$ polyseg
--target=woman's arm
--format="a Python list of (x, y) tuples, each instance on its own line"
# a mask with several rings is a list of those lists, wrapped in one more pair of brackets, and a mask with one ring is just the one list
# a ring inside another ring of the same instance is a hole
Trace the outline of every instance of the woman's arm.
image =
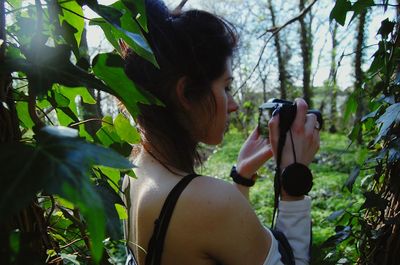
[[(252, 179), (254, 175), (260, 167), (264, 165), (266, 161), (272, 157), (272, 150), (270, 145), (268, 139), (261, 136), (257, 127), (253, 131), (247, 139), (242, 146), (238, 156), (236, 169), (239, 175), (245, 178)], [(249, 187), (238, 184), (235, 183), (236, 188), (244, 195), (247, 200), (249, 197)]]

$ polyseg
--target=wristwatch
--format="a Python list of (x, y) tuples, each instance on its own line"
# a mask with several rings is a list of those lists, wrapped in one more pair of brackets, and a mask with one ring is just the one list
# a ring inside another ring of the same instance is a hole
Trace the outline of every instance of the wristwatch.
[(242, 176), (237, 172), (236, 167), (237, 166), (233, 166), (230, 173), (230, 177), (232, 178), (235, 183), (248, 187), (250, 187), (254, 185), (255, 184), (255, 180), (257, 176), (257, 174), (254, 174), (251, 179), (246, 178)]

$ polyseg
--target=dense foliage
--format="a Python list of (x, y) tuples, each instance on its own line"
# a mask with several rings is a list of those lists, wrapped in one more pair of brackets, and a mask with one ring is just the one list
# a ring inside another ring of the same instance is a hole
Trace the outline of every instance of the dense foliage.
[(119, 240), (123, 238), (120, 219), (126, 218), (126, 211), (119, 196), (121, 174), (133, 175), (132, 164), (125, 158), (130, 154), (131, 144), (138, 142), (139, 136), (127, 117), (120, 113), (116, 118), (104, 117), (98, 130), (90, 135), (85, 126), (97, 119), (83, 119), (83, 111), (79, 99), (88, 105), (97, 103), (89, 89), (96, 89), (115, 96), (125, 105), (132, 116), (138, 114), (137, 104), (157, 103), (151, 96), (142, 92), (125, 76), (121, 56), (115, 53), (98, 53), (92, 61), (88, 60), (87, 52), (83, 6), (87, 6), (100, 16), (89, 23), (101, 26), (111, 44), (119, 51), (118, 39), (124, 40), (134, 51), (155, 64), (155, 59), (142, 33), (147, 31), (144, 1), (119, 1), (109, 6), (100, 5), (95, 1), (37, 1), (33, 4), (17, 1), (0, 1), (1, 17), (1, 102), (0, 192), (1, 232), (0, 264), (35, 264), (73, 262), (95, 263), (107, 261), (113, 254), (103, 255), (104, 247), (116, 251), (109, 239)]
[[(362, 134), (362, 142), (360, 148), (365, 149), (364, 158), (355, 165), (344, 185), (352, 192), (357, 178), (362, 177), (361, 183), (357, 188), (364, 194), (364, 203), (355, 211), (350, 211), (347, 207), (339, 210), (332, 215), (339, 220), (336, 229), (336, 234), (327, 240), (324, 246), (333, 249), (325, 262), (335, 264), (340, 263), (375, 264), (400, 264), (400, 236), (400, 220), (399, 216), (400, 208), (400, 100), (400, 22), (386, 19), (381, 22), (381, 26), (376, 34), (380, 40), (369, 64), (369, 70), (363, 73), (362, 86), (355, 90), (349, 98), (346, 108), (346, 116), (356, 113), (358, 105), (362, 104), (359, 98), (365, 98), (368, 103), (365, 114), (349, 133), (349, 137), (353, 142), (359, 140), (359, 135)], [(372, 0), (358, 1), (354, 3), (346, 0), (337, 0), (330, 17), (341, 25), (345, 24), (348, 13), (353, 14), (349, 23), (372, 8), (396, 8), (399, 15), (399, 0), (395, 6), (387, 1), (377, 4)], [(356, 259), (348, 257), (338, 250), (339, 245), (343, 247), (355, 247), (357, 251)]]

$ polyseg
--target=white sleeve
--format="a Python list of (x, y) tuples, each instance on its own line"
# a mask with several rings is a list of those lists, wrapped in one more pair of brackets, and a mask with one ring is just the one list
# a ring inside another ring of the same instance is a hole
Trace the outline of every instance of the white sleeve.
[(284, 233), (288, 240), (292, 248), (296, 265), (306, 265), (310, 263), (310, 251), (311, 229), (311, 198), (305, 195), (305, 199), (298, 201), (279, 201), (279, 210), (276, 225), (276, 229)]

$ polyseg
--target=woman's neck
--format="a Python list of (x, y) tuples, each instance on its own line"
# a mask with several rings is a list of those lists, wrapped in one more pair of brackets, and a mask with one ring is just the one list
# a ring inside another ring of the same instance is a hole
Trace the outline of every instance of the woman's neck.
[(189, 173), (179, 169), (178, 169), (162, 161), (150, 150), (141, 146), (141, 149), (139, 153), (135, 158), (134, 160), (134, 164), (140, 169), (138, 171), (151, 169), (152, 171), (155, 170), (159, 172), (164, 172), (169, 174), (167, 175), (174, 175), (178, 177), (182, 177), (188, 174)]

